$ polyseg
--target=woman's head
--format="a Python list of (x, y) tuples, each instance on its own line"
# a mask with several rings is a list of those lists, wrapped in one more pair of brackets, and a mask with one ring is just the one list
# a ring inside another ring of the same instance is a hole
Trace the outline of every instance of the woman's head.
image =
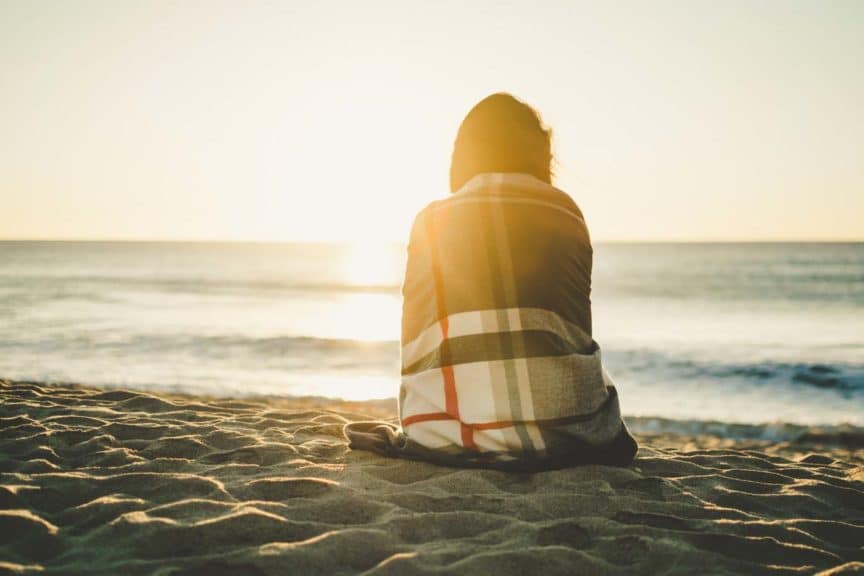
[(451, 162), (450, 177), (451, 192), (455, 192), (474, 176), (481, 173), (496, 172), (514, 172), (530, 174), (547, 183), (551, 183), (551, 131), (544, 126), (538, 113), (531, 107), (507, 93), (496, 93), (483, 99), (470, 110), (460, 126), (454, 145)]

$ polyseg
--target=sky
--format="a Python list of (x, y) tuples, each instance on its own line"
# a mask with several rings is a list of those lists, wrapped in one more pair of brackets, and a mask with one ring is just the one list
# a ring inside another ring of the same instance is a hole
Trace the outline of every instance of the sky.
[(536, 107), (555, 135), (556, 183), (582, 206), (594, 241), (862, 240), (864, 227), (864, 1), (694, 1), (622, 2), (356, 1), (334, 2), (0, 0), (0, 238), (300, 241), (404, 240), (414, 214), (430, 201), (447, 195), (450, 152), (459, 123), (474, 103), (493, 92), (508, 91)]

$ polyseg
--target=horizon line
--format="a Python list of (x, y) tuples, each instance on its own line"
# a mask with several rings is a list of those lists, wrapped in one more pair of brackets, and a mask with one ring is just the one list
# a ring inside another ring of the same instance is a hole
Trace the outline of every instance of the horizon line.
[[(51, 238), (26, 237), (8, 238), (0, 237), (0, 243), (23, 243), (27, 242), (58, 243), (82, 243), (177, 244), (283, 244), (306, 245), (341, 245), (362, 242), (381, 245), (394, 244), (406, 244), (404, 240), (367, 239), (361, 238), (354, 239), (266, 240), (258, 239), (156, 238)], [(594, 239), (591, 244), (855, 244), (864, 243), (864, 237), (858, 238), (839, 238), (835, 239), (815, 238), (722, 239), (713, 238), (693, 239), (672, 238), (668, 239)]]

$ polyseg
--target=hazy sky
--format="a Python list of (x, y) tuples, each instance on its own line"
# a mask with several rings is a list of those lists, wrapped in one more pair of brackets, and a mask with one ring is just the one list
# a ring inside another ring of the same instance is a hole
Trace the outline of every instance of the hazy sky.
[(595, 240), (864, 239), (864, 1), (486, 2), (343, 1), (339, 2), (0, 1), (0, 237), (284, 240), (403, 239), (414, 213), (427, 202), (447, 194), (449, 157), (457, 126), (472, 104), (492, 91), (509, 91), (537, 107), (555, 134), (558, 183), (583, 207)]

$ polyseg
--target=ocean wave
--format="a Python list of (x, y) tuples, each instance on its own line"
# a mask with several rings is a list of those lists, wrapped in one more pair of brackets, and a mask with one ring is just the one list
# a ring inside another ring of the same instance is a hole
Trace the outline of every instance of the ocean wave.
[(743, 377), (757, 380), (780, 379), (796, 384), (821, 388), (831, 388), (841, 390), (849, 390), (864, 389), (864, 367), (851, 365), (830, 365), (819, 363), (769, 363), (745, 365), (736, 365), (714, 369), (717, 376), (722, 377)]
[[(319, 363), (331, 367), (350, 369), (352, 365), (368, 367), (375, 364), (384, 369), (398, 364), (400, 350), (398, 340), (359, 340), (290, 335), (252, 336), (241, 334), (199, 334), (187, 332), (155, 333), (126, 333), (113, 330), (65, 332), (34, 330), (0, 339), (0, 349), (9, 352), (25, 350), (33, 352), (90, 354), (96, 352), (114, 353), (120, 356), (150, 357), (152, 362), (179, 354), (222, 363), (229, 362), (271, 364), (293, 359), (291, 366)], [(751, 386), (803, 387), (859, 396), (864, 392), (864, 363), (836, 362), (786, 362), (769, 360), (741, 361), (718, 359), (700, 359), (697, 353), (681, 351), (677, 353), (645, 349), (623, 349), (611, 347), (604, 350), (604, 361), (615, 379), (624, 382), (641, 382), (661, 381), (678, 386), (715, 384), (721, 387), (730, 383)]]
[(798, 444), (816, 444), (842, 447), (855, 450), (864, 448), (864, 428), (846, 423), (841, 424), (816, 426), (791, 423), (781, 421), (759, 424), (730, 423), (713, 420), (692, 420), (642, 416), (625, 418), (627, 425), (634, 433), (643, 435), (658, 434), (670, 434), (682, 436), (694, 436), (705, 435), (738, 440), (748, 440), (778, 442), (786, 442)]
[(308, 353), (320, 354), (347, 353), (366, 355), (373, 353), (398, 354), (399, 346), (397, 341), (372, 341), (345, 339), (320, 338), (305, 336), (281, 336), (253, 337), (238, 335), (158, 334), (129, 334), (81, 332), (65, 336), (54, 334), (41, 338), (36, 335), (24, 335), (16, 340), (8, 339), (0, 340), (0, 347), (9, 347), (84, 348), (92, 350), (99, 348), (115, 349), (141, 353), (164, 351), (205, 351), (217, 357), (229, 352), (242, 350), (247, 353), (264, 356), (290, 354), (302, 355)]
[(22, 297), (54, 300), (60, 298), (91, 297), (93, 292), (80, 290), (81, 286), (92, 286), (103, 291), (106, 287), (121, 288), (145, 288), (160, 293), (203, 293), (266, 292), (349, 293), (398, 293), (401, 287), (400, 283), (391, 283), (315, 282), (306, 282), (295, 279), (271, 279), (211, 277), (184, 277), (176, 276), (166, 277), (115, 275), (62, 275), (50, 276), (45, 275), (36, 277), (18, 276), (12, 281), (0, 278), (0, 287), (13, 294), (15, 287), (20, 287)]
[(731, 381), (748, 382), (755, 385), (779, 384), (835, 390), (843, 392), (864, 391), (864, 363), (840, 362), (791, 362), (770, 360), (738, 361), (731, 359), (700, 359), (697, 352), (662, 352), (643, 348), (628, 350), (611, 348), (604, 351), (604, 358), (611, 369), (626, 376), (637, 374), (656, 374), (676, 380), (707, 381)]

